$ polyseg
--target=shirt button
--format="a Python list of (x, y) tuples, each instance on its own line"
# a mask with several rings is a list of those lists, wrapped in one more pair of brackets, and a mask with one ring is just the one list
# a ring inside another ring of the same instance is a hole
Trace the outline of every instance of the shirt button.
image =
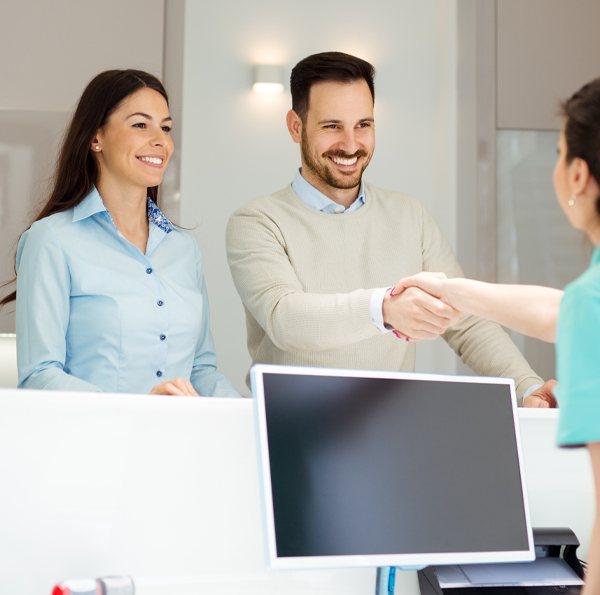
[(146, 269), (146, 273), (149, 274), (151, 274), (153, 271), (153, 269), (149, 267)]
[(158, 306), (160, 307), (164, 305), (164, 304), (163, 300), (158, 300), (157, 303)]
[(162, 377), (163, 373), (163, 372), (159, 370), (157, 371), (156, 372), (156, 376), (158, 377)]
[(339, 214), (345, 211), (345, 209), (342, 205), (338, 205), (334, 208), (334, 212)]
[(166, 339), (166, 335), (165, 334), (161, 334), (160, 336), (160, 340), (163, 341)]

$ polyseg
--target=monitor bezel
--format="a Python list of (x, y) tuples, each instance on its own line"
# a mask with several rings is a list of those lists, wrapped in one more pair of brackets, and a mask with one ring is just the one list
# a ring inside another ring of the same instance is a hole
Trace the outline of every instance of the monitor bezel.
[[(490, 377), (451, 375), (327, 368), (316, 368), (286, 365), (256, 364), (250, 369), (251, 385), (255, 403), (257, 439), (259, 462), (261, 497), (266, 533), (266, 557), (271, 568), (284, 570), (354, 567), (375, 567), (392, 566), (408, 568), (419, 568), (430, 565), (530, 561), (535, 559), (534, 548), (526, 486), (517, 411), (517, 403), (513, 379)], [(463, 552), (399, 554), (387, 554), (279, 557), (277, 553), (269, 456), (263, 374), (358, 377), (380, 379), (404, 379), (443, 382), (498, 384), (509, 385), (523, 502), (528, 548), (524, 550), (481, 552)]]

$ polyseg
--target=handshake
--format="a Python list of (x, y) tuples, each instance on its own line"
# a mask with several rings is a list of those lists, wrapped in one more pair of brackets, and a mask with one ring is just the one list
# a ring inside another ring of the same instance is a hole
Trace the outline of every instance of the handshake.
[[(383, 303), (383, 320), (387, 328), (391, 328), (397, 337), (410, 341), (436, 338), (457, 322), (464, 313), (472, 314), (492, 320), (527, 335), (546, 341), (554, 341), (559, 305), (563, 293), (557, 289), (535, 286), (491, 284), (463, 278), (448, 278), (442, 273), (423, 272), (400, 280), (385, 297)], [(556, 400), (554, 396), (555, 380), (548, 380), (523, 398), (524, 407), (556, 407)]]
[(458, 307), (450, 302), (445, 292), (445, 288), (450, 280), (442, 273), (422, 272), (400, 280), (385, 296), (382, 309), (384, 325), (398, 337), (407, 341), (426, 340), (432, 340), (443, 334), (450, 327), (460, 319), (463, 314)]

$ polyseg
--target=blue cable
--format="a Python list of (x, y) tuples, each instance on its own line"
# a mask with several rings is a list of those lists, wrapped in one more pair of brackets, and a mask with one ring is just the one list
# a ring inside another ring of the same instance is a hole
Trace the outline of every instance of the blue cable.
[(394, 595), (395, 589), (395, 581), (396, 567), (392, 565), (389, 569), (388, 582), (388, 595)]

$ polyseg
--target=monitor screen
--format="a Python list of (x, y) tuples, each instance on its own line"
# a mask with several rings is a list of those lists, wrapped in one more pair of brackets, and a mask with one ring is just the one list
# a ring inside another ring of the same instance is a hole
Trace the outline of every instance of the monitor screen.
[(256, 401), (269, 559), (274, 568), (361, 566), (422, 566), (432, 564), (531, 560), (534, 556), (521, 463), (513, 380), (506, 379), (256, 365), (251, 372)]

